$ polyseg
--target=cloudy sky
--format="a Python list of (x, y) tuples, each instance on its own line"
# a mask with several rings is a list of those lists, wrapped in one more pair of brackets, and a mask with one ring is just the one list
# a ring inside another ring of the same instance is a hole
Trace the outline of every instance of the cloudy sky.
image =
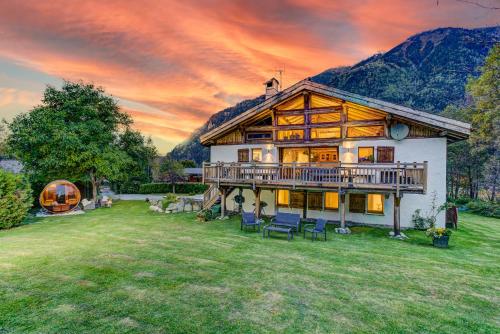
[(248, 1), (185, 0), (181, 1), (113, 1), (0, 0), (0, 118), (9, 119), (39, 103), (45, 84), (60, 86), (62, 79), (91, 81), (103, 87), (120, 101), (122, 108), (133, 116), (136, 128), (151, 136), (163, 154), (185, 138), (212, 114), (243, 99), (263, 94), (263, 82), (274, 75), (277, 68), (285, 68), (284, 87), (331, 67), (352, 64), (379, 51), (387, 51), (411, 35), (422, 31), (446, 26), (477, 27), (499, 24), (498, 12), (481, 6), (499, 7), (499, 0), (411, 0), (405, 1), (383, 0), (331, 1), (324, 0)]

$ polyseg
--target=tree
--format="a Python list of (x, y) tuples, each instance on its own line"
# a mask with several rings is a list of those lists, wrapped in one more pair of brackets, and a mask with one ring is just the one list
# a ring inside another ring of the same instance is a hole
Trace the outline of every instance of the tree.
[(163, 178), (172, 184), (172, 189), (175, 194), (175, 183), (184, 180), (184, 166), (178, 161), (173, 160), (169, 159), (162, 160), (160, 167), (160, 171)]
[(483, 173), (484, 183), (485, 188), (489, 190), (491, 202), (496, 200), (497, 185), (500, 172), (500, 153), (499, 149), (500, 141), (500, 43), (493, 47), (488, 56), (482, 69), (482, 74), (476, 79), (470, 80), (467, 86), (467, 90), (470, 94), (473, 100), (472, 115), (472, 123), (474, 130), (470, 138), (471, 143), (474, 151), (487, 157), (484, 164)]
[(128, 168), (133, 162), (129, 155), (120, 146), (120, 136), (128, 131), (132, 121), (129, 115), (120, 111), (115, 99), (105, 94), (104, 90), (91, 84), (65, 81), (61, 89), (49, 86), (45, 90), (41, 105), (34, 107), (30, 112), (19, 115), (9, 124), (10, 133), (7, 140), (8, 147), (14, 155), (23, 162), (25, 169), (32, 179), (40, 181), (55, 178), (67, 178), (71, 180), (91, 181), (92, 186), (92, 197), (96, 201), (98, 185), (105, 179), (110, 181), (124, 179)]
[(127, 170), (126, 179), (119, 184), (121, 190), (134, 188), (137, 192), (139, 184), (151, 182), (152, 174), (153, 163), (158, 154), (156, 147), (154, 146), (151, 138), (146, 138), (139, 132), (128, 128), (119, 136), (118, 147), (131, 158), (130, 163), (126, 168)]
[(5, 127), (6, 122), (3, 120), (1, 121), (0, 122), (0, 158), (7, 155), (7, 149), (6, 144), (7, 136), (6, 125)]
[(181, 160), (180, 162), (183, 166), (185, 168), (195, 168), (196, 166), (196, 164), (194, 160)]

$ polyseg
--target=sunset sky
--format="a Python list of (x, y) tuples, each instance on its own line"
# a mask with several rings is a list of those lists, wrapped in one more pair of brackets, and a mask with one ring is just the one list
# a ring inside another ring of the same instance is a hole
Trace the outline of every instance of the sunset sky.
[[(273, 76), (277, 68), (285, 67), (284, 87), (331, 67), (353, 64), (379, 51), (386, 51), (412, 35), (425, 30), (449, 26), (470, 28), (499, 24), (498, 11), (483, 8), (475, 4), (453, 0), (422, 0), (400, 1), (375, 0), (339, 1), (314, 0), (262, 1), (101, 1), (50, 1), (0, 0), (0, 117), (9, 120), (16, 114), (27, 111), (39, 102), (46, 83), (60, 87), (62, 79), (92, 81), (117, 98), (122, 108), (133, 116), (136, 128), (151, 136), (161, 152), (165, 153), (186, 138), (212, 114), (243, 99), (254, 97), (263, 93), (263, 82)], [(476, 0), (480, 4), (498, 7), (498, 0)]]

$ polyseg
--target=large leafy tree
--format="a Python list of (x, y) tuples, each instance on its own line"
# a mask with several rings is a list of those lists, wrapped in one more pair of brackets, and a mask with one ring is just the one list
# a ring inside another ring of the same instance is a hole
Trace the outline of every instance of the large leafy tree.
[(481, 74), (478, 78), (470, 80), (466, 87), (469, 99), (468, 103), (464, 107), (449, 106), (442, 115), (472, 123), (473, 131), (469, 140), (451, 145), (448, 152), (448, 167), (449, 195), (456, 198), (460, 193), (460, 189), (467, 189), (466, 194), (472, 198), (477, 198), (481, 189), (487, 190), (491, 201), (496, 200), (498, 184), (498, 179), (500, 172), (500, 153), (499, 149), (500, 139), (500, 85), (500, 45), (496, 45), (490, 52), (481, 70)]
[(173, 191), (175, 194), (175, 183), (184, 180), (184, 167), (182, 163), (178, 161), (169, 159), (164, 159), (161, 163), (160, 167), (160, 171), (162, 178), (172, 184)]
[(41, 104), (33, 108), (30, 112), (19, 115), (9, 124), (10, 133), (7, 142), (10, 149), (23, 163), (26, 170), (32, 179), (40, 181), (55, 178), (67, 178), (73, 180), (91, 181), (93, 200), (97, 198), (97, 189), (101, 181), (105, 179), (113, 181), (126, 179), (128, 170), (134, 163), (134, 159), (129, 155), (138, 140), (138, 134), (129, 129), (132, 121), (128, 114), (121, 112), (115, 99), (107, 95), (103, 89), (92, 84), (65, 81), (61, 89), (50, 86), (46, 88)]

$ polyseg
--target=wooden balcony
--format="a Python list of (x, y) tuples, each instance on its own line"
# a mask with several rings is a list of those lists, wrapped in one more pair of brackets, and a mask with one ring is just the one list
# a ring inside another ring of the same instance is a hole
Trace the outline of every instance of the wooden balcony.
[(312, 189), (355, 189), (388, 191), (397, 193), (404, 192), (425, 193), (427, 185), (427, 162), (419, 163), (384, 163), (364, 164), (342, 163), (223, 163), (203, 163), (203, 181), (218, 186), (239, 186), (257, 188)]

